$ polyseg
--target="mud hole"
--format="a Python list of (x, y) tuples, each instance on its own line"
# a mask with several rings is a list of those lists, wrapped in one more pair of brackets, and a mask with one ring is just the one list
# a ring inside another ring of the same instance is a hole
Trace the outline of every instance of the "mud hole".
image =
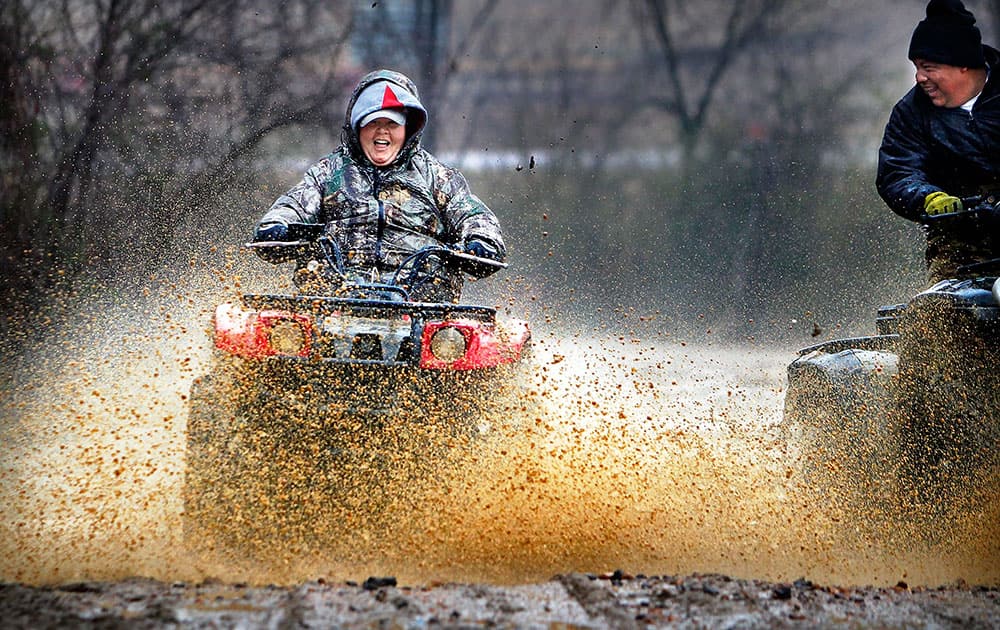
[[(499, 623), (518, 626), (581, 625), (765, 625), (835, 623), (996, 626), (1000, 621), (996, 587), (1000, 582), (1000, 515), (994, 499), (942, 512), (931, 523), (885, 502), (862, 483), (823, 490), (803, 474), (793, 447), (779, 437), (784, 374), (793, 349), (715, 345), (707, 339), (681, 341), (654, 323), (608, 333), (560, 327), (557, 317), (537, 317), (533, 363), (520, 396), (489, 417), (482, 439), (460, 442), (422, 478), (389, 472), (334, 502), (313, 496), (291, 513), (256, 520), (251, 545), (189, 544), (182, 528), (187, 393), (210, 353), (204, 329), (220, 287), (196, 290), (179, 280), (161, 279), (131, 298), (89, 302), (15, 358), (14, 378), (2, 394), (0, 479), (0, 609), (13, 626), (96, 624), (116, 620), (149, 627), (174, 624), (273, 627), (290, 620), (305, 625), (397, 623), (403, 625)], [(236, 524), (217, 522), (221, 539)], [(383, 583), (364, 581), (373, 576), (393, 576)]]

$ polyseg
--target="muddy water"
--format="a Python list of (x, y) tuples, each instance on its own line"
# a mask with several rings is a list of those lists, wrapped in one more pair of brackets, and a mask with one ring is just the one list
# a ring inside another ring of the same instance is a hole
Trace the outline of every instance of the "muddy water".
[(181, 523), (187, 394), (208, 353), (203, 327), (209, 315), (188, 292), (167, 283), (131, 304), (90, 304), (21, 357), (13, 390), (3, 392), (0, 467), (0, 580), (39, 583), (146, 576), (169, 581), (217, 577), (230, 582), (293, 583), (316, 578), (360, 581), (371, 575), (394, 575), (403, 583), (470, 582), (513, 583), (544, 580), (558, 573), (621, 570), (649, 575), (712, 572), (779, 581), (803, 577), (830, 584), (887, 584), (1000, 583), (1000, 535), (995, 507), (948, 515), (950, 526), (937, 536), (917, 537), (903, 514), (817, 491), (778, 432), (788, 351), (676, 341), (668, 335), (622, 336), (562, 332), (556, 321), (538, 329), (533, 364), (520, 397), (484, 428), (485, 436), (451, 453), (424, 481), (385, 479), (377, 502), (368, 487), (344, 502), (344, 509), (318, 510), (308, 542), (284, 529), (280, 517), (255, 535), (256, 547), (192, 554), (184, 544)]

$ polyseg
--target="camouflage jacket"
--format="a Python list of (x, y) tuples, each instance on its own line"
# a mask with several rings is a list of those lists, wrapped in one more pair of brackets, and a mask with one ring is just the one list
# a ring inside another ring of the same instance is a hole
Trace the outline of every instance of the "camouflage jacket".
[[(472, 239), (481, 240), (499, 260), (507, 254), (497, 216), (471, 191), (464, 176), (457, 170), (443, 164), (418, 144), (427, 117), (413, 84), (402, 74), (384, 70), (371, 73), (361, 80), (349, 103), (340, 147), (309, 168), (300, 182), (277, 199), (260, 221), (260, 226), (281, 222), (323, 223), (343, 254), (348, 268), (369, 278), (383, 279), (411, 254), (426, 246), (460, 246)], [(370, 111), (353, 111), (361, 90), (377, 81), (388, 81), (407, 108), (407, 135), (405, 144), (394, 162), (384, 167), (376, 167), (369, 162), (360, 147), (356, 129), (352, 124)], [(416, 285), (423, 287), (412, 296), (416, 299), (458, 300), (462, 285), (462, 275), (439, 266), (423, 270)]]

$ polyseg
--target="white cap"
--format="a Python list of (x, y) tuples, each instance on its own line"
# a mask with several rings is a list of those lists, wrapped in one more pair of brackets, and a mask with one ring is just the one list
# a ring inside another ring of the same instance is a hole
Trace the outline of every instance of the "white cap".
[(365, 127), (368, 124), (374, 120), (381, 118), (386, 118), (400, 125), (404, 125), (406, 121), (406, 115), (403, 110), (395, 109), (381, 109), (364, 116), (359, 123), (359, 128)]

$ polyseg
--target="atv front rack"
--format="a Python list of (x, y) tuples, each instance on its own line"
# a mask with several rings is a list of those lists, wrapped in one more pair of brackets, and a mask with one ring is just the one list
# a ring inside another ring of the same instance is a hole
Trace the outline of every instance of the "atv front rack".
[(434, 318), (449, 319), (458, 317), (485, 322), (495, 322), (496, 310), (491, 307), (478, 305), (419, 302), (400, 302), (377, 299), (343, 298), (324, 296), (271, 294), (271, 295), (248, 294), (241, 297), (243, 304), (249, 308), (256, 310), (265, 310), (269, 309), (325, 315), (337, 313), (362, 314), (366, 316), (397, 314), (406, 314), (422, 318)]
[(531, 337), (526, 322), (515, 320), (498, 330), (495, 308), (477, 305), (393, 301), (389, 300), (305, 295), (244, 295), (240, 303), (221, 304), (215, 312), (215, 345), (221, 351), (244, 359), (291, 364), (405, 366), (436, 370), (478, 370), (516, 362)]

